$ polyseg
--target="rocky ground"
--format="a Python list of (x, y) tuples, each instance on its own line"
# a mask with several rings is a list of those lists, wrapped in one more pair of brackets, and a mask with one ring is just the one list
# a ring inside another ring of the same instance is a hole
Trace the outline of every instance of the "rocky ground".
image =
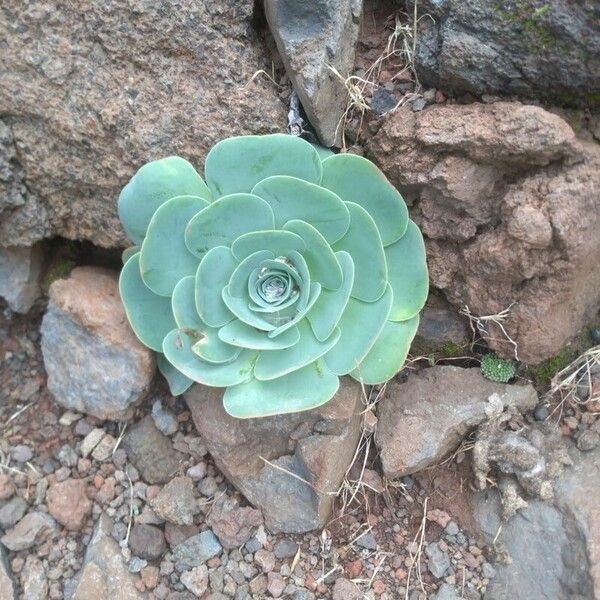
[[(476, 599), (495, 573), (477, 542), (445, 511), (437, 509), (427, 484), (410, 477), (386, 485), (373, 467), (371, 454), (360, 486), (350, 484), (338, 502), (336, 516), (322, 532), (297, 536), (272, 535), (264, 528), (259, 511), (237, 505), (244, 500), (227, 483), (196, 434), (186, 404), (170, 396), (159, 381), (129, 428), (59, 408), (47, 391), (39, 346), (39, 320), (4, 316), (0, 376), (3, 401), (0, 407), (2, 425), (0, 491), (0, 519), (6, 556), (2, 577), (14, 577), (15, 593), (3, 592), (2, 598), (104, 597), (100, 585), (94, 593), (88, 588), (97, 568), (115, 575), (114, 591), (133, 598), (147, 591), (155, 598), (243, 598), (288, 597), (298, 599), (321, 598), (404, 597), (417, 598), (423, 591), (430, 595), (438, 588), (457, 583)], [(142, 424), (146, 430), (143, 435), (159, 437), (165, 453), (175, 454), (180, 462), (176, 476), (172, 478), (166, 455), (157, 466), (155, 446), (128, 439), (129, 430)], [(164, 487), (151, 483), (157, 479), (170, 478)], [(456, 485), (462, 479), (456, 471)]]
[[(380, 423), (363, 429), (362, 447), (337, 496), (333, 516), (322, 530), (302, 535), (271, 534), (259, 510), (251, 509), (220, 472), (196, 431), (186, 403), (169, 395), (162, 381), (154, 380), (149, 396), (126, 425), (60, 408), (48, 391), (40, 348), (39, 317), (19, 317), (6, 310), (0, 327), (1, 451), (0, 461), (1, 598), (190, 598), (333, 598), (488, 599), (500, 569), (500, 587), (520, 584), (528, 572), (512, 573), (501, 552), (527, 552), (517, 546), (521, 537), (514, 519), (507, 526), (513, 537), (498, 543), (502, 513), (493, 494), (500, 488), (507, 509), (509, 497), (522, 508), (528, 498), (542, 529), (557, 527), (564, 536), (565, 511), (551, 504), (553, 480), (571, 460), (567, 454), (551, 455), (545, 446), (562, 447), (560, 440), (574, 440), (581, 450), (593, 453), (600, 440), (594, 413), (566, 408), (558, 428), (538, 434), (532, 409), (540, 419), (548, 415), (532, 386), (495, 384), (484, 379), (476, 368), (449, 367), (419, 368), (417, 363), (367, 407), (370, 416), (379, 415)], [(582, 557), (579, 578), (572, 576), (574, 589), (591, 593), (590, 538), (572, 523), (568, 541)], [(579, 505), (577, 469), (591, 461), (581, 459), (561, 494)], [(550, 589), (564, 576), (560, 560), (546, 575)], [(560, 545), (532, 558), (525, 555), (522, 560), (546, 565)], [(596, 493), (597, 481), (589, 481), (589, 465), (583, 469), (588, 492)], [(530, 430), (529, 438), (503, 438), (498, 432), (506, 430), (511, 437)], [(572, 508), (575, 521), (586, 508)], [(477, 487), (493, 489), (480, 496)]]
[[(598, 313), (599, 120), (592, 104), (565, 101), (596, 84), (592, 60), (582, 68), (579, 44), (596, 54), (587, 6), (526, 2), (517, 17), (524, 31), (492, 1), (444, 3), (445, 17), (439, 19), (437, 2), (424, 3), (437, 20), (422, 18), (412, 27), (412, 2), (365, 1), (361, 26), (357, 27), (357, 2), (344, 3), (341, 22), (325, 32), (341, 72), (354, 62), (353, 79), (332, 78), (323, 56), (323, 39), (295, 56), (295, 30), (283, 31), (275, 2), (265, 1), (274, 39), (256, 2), (204, 2), (182, 9), (130, 11), (118, 0), (88, 5), (82, 22), (55, 6), (50, 26), (44, 9), (0, 10), (0, 28), (10, 42), (0, 99), (0, 270), (0, 388), (0, 600), (32, 599), (243, 598), (435, 600), (587, 600), (600, 596), (600, 420), (600, 353), (583, 356), (584, 376), (562, 404), (546, 396), (553, 375), (600, 340)], [(151, 358), (128, 331), (116, 291), (115, 273), (125, 241), (113, 208), (118, 190), (142, 162), (169, 153), (179, 153), (200, 167), (211, 144), (228, 135), (284, 131), (292, 79), (318, 134), (375, 161), (402, 193), (425, 236), (433, 288), (407, 368), (386, 388), (365, 394), (348, 384), (328, 408), (258, 426), (226, 420), (219, 398), (200, 387), (182, 399), (170, 396)], [(479, 358), (489, 347), (524, 361), (510, 385), (491, 383), (479, 374)], [(513, 75), (525, 55), (530, 61), (529, 78)], [(572, 40), (567, 52), (554, 38)], [(124, 35), (113, 39), (116, 22)], [(349, 39), (357, 41), (355, 61)]]

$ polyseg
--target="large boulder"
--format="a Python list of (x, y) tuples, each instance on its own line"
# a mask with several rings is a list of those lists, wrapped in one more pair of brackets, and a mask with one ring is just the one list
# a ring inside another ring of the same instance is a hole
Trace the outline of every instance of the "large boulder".
[(391, 479), (413, 473), (436, 464), (457, 448), (467, 433), (503, 408), (533, 409), (537, 402), (537, 395), (532, 385), (513, 385), (494, 383), (484, 378), (478, 368), (468, 369), (450, 366), (435, 366), (413, 375), (404, 383), (390, 382), (378, 406), (378, 425), (376, 433), (376, 441), (384, 474)]
[(130, 416), (136, 403), (145, 397), (151, 383), (155, 369), (153, 353), (139, 342), (130, 328), (119, 296), (117, 272), (94, 267), (81, 267), (73, 270), (69, 278), (57, 280), (50, 287), (50, 301), (41, 326), (42, 340), (41, 347), (48, 378), (48, 387), (59, 404), (68, 409), (86, 413), (101, 419), (122, 420)]
[[(458, 309), (467, 305), (474, 315), (493, 315), (512, 307), (504, 323), (507, 333), (517, 344), (520, 359), (534, 364), (555, 355), (596, 312), (600, 303), (600, 199), (600, 147), (579, 141), (568, 124), (558, 116), (538, 107), (504, 102), (490, 104), (440, 105), (415, 113), (405, 106), (390, 116), (366, 143), (368, 154), (404, 194), (426, 238), (431, 281)], [(512, 343), (488, 321), (487, 337), (493, 348), (510, 356), (515, 351)]]
[(157, 3), (135, 0), (81, 1), (76, 11), (63, 2), (54, 0), (33, 6), (11, 0), (0, 7), (0, 38), (4, 41), (0, 82), (0, 245), (29, 245), (42, 238), (58, 235), (72, 239), (86, 239), (105, 247), (126, 246), (126, 240), (116, 215), (116, 200), (120, 189), (144, 162), (178, 153), (201, 169), (206, 153), (217, 140), (233, 135), (281, 131), (286, 124), (286, 111), (273, 84), (261, 76), (249, 81), (261, 69), (270, 70), (270, 60), (254, 27), (254, 0), (201, 0), (193, 2), (166, 1)]
[(334, 497), (353, 458), (360, 434), (362, 402), (362, 387), (356, 382), (345, 377), (337, 394), (331, 401), (314, 410), (278, 416), (252, 419), (235, 419), (225, 412), (222, 401), (222, 390), (194, 385), (185, 396), (198, 431), (219, 468), (250, 502), (262, 510), (266, 526), (273, 532), (299, 533), (315, 529), (324, 525), (330, 515)]
[[(418, 3), (419, 12), (429, 17), (420, 19), (416, 40), (415, 66), (421, 82), (455, 92), (515, 94), (521, 96), (538, 98), (561, 105), (599, 107), (600, 103), (600, 25), (598, 20), (597, 5), (593, 0), (566, 3), (562, 0), (529, 0), (518, 2), (499, 2), (495, 0), (423, 0)], [(409, 11), (412, 15), (414, 0), (408, 0)]]

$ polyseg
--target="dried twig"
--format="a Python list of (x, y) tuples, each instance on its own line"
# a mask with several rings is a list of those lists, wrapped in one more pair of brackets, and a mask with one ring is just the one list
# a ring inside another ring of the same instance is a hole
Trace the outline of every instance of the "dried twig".
[(515, 301), (506, 308), (498, 313), (489, 315), (478, 316), (473, 314), (466, 304), (463, 309), (459, 310), (459, 313), (467, 317), (473, 333), (473, 340), (476, 341), (477, 334), (484, 339), (493, 340), (496, 338), (491, 338), (487, 328), (489, 323), (496, 325), (502, 332), (504, 336), (504, 340), (512, 343), (515, 360), (519, 361), (518, 352), (518, 347), (516, 341), (511, 338), (504, 327), (504, 323), (509, 316), (511, 308), (515, 305)]
[(422, 579), (420, 562), (425, 535), (428, 497), (425, 497), (423, 505), (423, 513), (420, 526), (412, 543), (416, 543), (418, 538), (418, 544), (416, 552), (414, 554), (409, 550), (411, 561), (408, 571), (405, 596), (405, 600), (409, 600), (410, 582), (413, 569), (416, 571), (417, 579), (422, 590), (425, 591)]
[[(561, 408), (565, 402), (581, 405), (585, 405), (595, 400), (600, 400), (600, 384), (594, 385), (594, 373), (600, 381), (600, 344), (589, 349), (579, 356), (554, 376), (551, 382), (551, 388), (548, 393), (549, 398), (559, 396), (560, 402), (552, 413)], [(582, 390), (587, 392), (586, 398), (581, 398)]]

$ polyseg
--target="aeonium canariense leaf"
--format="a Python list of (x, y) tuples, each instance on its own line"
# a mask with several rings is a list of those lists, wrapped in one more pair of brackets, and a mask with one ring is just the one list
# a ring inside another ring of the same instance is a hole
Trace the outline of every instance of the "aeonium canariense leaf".
[(209, 152), (205, 167), (207, 185), (186, 160), (170, 157), (141, 168), (120, 196), (119, 212), (135, 246), (127, 251), (119, 289), (131, 327), (142, 342), (159, 353), (157, 360), (173, 394), (183, 393), (193, 382), (224, 388), (224, 408), (232, 415), (244, 419), (307, 410), (325, 403), (337, 392), (340, 376), (347, 374), (366, 383), (383, 383), (401, 369), (417, 327), (419, 311), (425, 302), (428, 286), (424, 244), (417, 226), (409, 220), (404, 200), (373, 164), (361, 157), (333, 154), (292, 136), (279, 134), (264, 136), (243, 136), (222, 141)]

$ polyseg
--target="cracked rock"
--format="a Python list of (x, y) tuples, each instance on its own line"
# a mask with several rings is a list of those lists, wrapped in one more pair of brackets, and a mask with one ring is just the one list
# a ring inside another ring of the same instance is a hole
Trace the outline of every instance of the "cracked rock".
[(337, 490), (352, 459), (360, 435), (361, 385), (345, 377), (337, 394), (331, 401), (314, 410), (291, 414), (255, 419), (235, 419), (226, 413), (222, 404), (222, 390), (195, 385), (185, 395), (197, 429), (218, 467), (257, 509), (261, 509), (268, 530), (278, 532), (299, 533), (322, 527), (330, 515), (333, 497), (330, 493)]

